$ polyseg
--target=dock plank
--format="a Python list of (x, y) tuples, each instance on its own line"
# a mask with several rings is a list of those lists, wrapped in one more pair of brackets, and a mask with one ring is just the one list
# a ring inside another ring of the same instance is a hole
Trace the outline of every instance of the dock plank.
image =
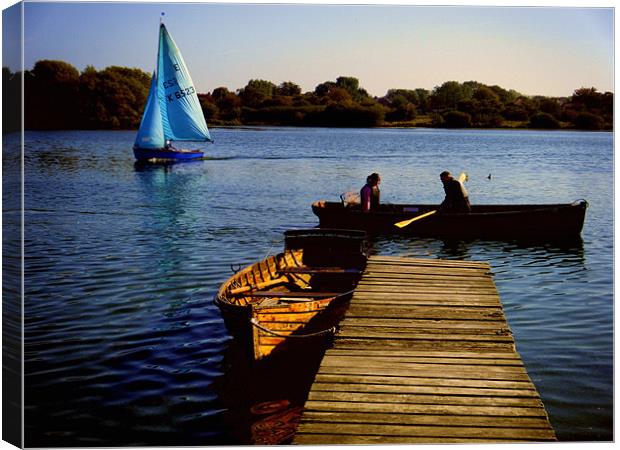
[(470, 443), (543, 442), (557, 440), (542, 402), (515, 348), (515, 342), (505, 317), (490, 265), (479, 262), (423, 259), (401, 257), (371, 256), (334, 340), (333, 348), (327, 350), (310, 392), (293, 443), (309, 445), (361, 444)]

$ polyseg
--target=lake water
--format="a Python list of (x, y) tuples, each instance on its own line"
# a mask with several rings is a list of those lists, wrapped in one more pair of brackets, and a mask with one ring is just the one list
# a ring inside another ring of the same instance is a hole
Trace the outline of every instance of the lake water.
[[(213, 129), (216, 144), (208, 147), (209, 160), (148, 168), (135, 166), (132, 151), (134, 132), (26, 132), (25, 157), (25, 440), (27, 446), (207, 445), (243, 443), (233, 409), (220, 392), (234, 366), (228, 358), (231, 341), (212, 297), (233, 266), (249, 264), (282, 249), (282, 231), (318, 225), (309, 205), (317, 199), (336, 200), (343, 191), (358, 190), (372, 171), (382, 174), (382, 202), (440, 202), (444, 195), (437, 175), (444, 170), (469, 173), (468, 189), (472, 203), (526, 203), (569, 202), (583, 198), (589, 202), (581, 243), (564, 245), (485, 241), (449, 242), (432, 239), (381, 237), (374, 241), (372, 251), (376, 254), (489, 261), (505, 310), (525, 365), (541, 395), (560, 440), (613, 440), (613, 133), (509, 131), (278, 129)], [(4, 203), (10, 204), (12, 164), (18, 161), (18, 135), (9, 135), (4, 142)], [(10, 215), (4, 217), (6, 230), (12, 226)]]

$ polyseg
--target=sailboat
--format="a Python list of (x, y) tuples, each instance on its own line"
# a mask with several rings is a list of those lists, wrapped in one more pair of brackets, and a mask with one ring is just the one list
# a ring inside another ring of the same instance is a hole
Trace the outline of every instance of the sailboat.
[(202, 142), (212, 142), (195, 88), (182, 56), (179, 50), (162, 21), (159, 28), (159, 37), (157, 63), (153, 75), (145, 108), (133, 149), (135, 157), (138, 161), (158, 160), (171, 161), (203, 158), (203, 150), (178, 150), (173, 143), (185, 141)]

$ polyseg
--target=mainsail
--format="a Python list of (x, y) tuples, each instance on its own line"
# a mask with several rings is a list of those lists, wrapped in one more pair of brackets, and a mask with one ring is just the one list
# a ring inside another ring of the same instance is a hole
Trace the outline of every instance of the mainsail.
[(211, 141), (209, 132), (195, 88), (179, 49), (162, 23), (160, 27), (157, 67), (152, 79), (149, 95), (140, 128), (136, 139), (135, 146), (141, 148), (163, 148), (167, 141)]

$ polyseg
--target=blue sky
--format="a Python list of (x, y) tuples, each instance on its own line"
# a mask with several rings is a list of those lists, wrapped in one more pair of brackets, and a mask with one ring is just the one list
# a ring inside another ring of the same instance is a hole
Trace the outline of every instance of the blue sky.
[(221, 85), (233, 90), (243, 87), (250, 78), (261, 78), (278, 83), (290, 80), (300, 85), (304, 91), (313, 90), (317, 84), (343, 75), (356, 77), (371, 94), (381, 96), (390, 88), (432, 88), (448, 80), (464, 81), (473, 80), (498, 85), (530, 95), (567, 96), (581, 86), (595, 87), (600, 91), (614, 91), (613, 12), (612, 8), (465, 7), (361, 5), (322, 5), (131, 3), (28, 2), (25, 6), (25, 66), (28, 70), (39, 59), (65, 60), (80, 70), (90, 64), (101, 70), (110, 65), (138, 67), (148, 72), (153, 70), (156, 54), (157, 25), (162, 11), (168, 28), (183, 54), (199, 92), (208, 92)]

